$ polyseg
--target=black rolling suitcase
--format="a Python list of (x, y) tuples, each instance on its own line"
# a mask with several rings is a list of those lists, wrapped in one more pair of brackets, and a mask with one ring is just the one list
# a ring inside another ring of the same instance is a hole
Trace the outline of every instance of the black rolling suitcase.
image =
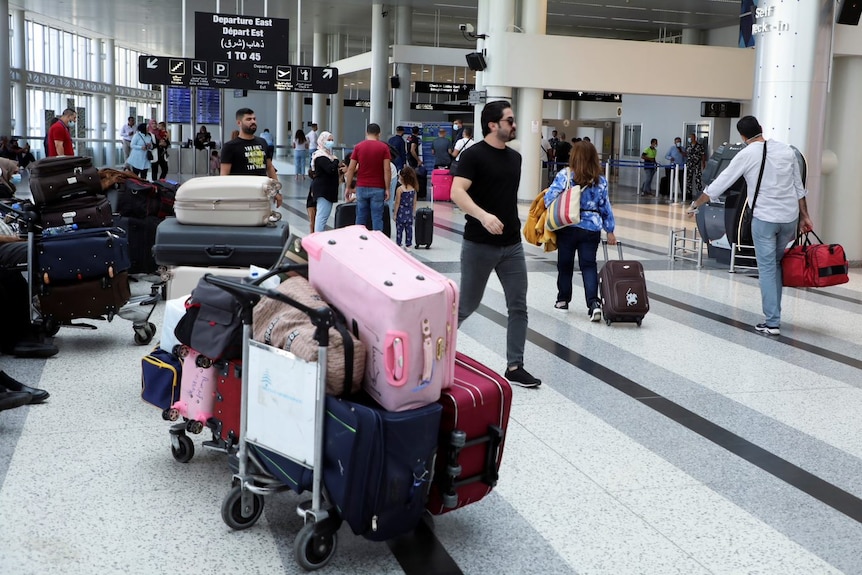
[(246, 267), (253, 265), (268, 268), (278, 260), (290, 235), (289, 227), (286, 221), (278, 221), (272, 226), (224, 226), (184, 225), (179, 223), (176, 218), (166, 218), (157, 228), (153, 254), (157, 264), (167, 266), (226, 267)]
[[(356, 202), (345, 202), (336, 206), (334, 227), (337, 229), (356, 224)], [(392, 238), (391, 229), (392, 222), (388, 204), (384, 204), (383, 223), (384, 228), (383, 233), (388, 237)], [(366, 227), (371, 228), (370, 222)]]
[(57, 204), (52, 204), (41, 209), (40, 218), (41, 226), (45, 228), (76, 224), (79, 229), (109, 227), (113, 226), (113, 219), (111, 205), (105, 195), (89, 195), (76, 198)]
[(61, 203), (65, 201), (83, 196), (100, 194), (102, 192), (100, 176), (97, 169), (93, 166), (91, 158), (78, 156), (60, 156), (40, 159), (30, 164), (30, 188), (33, 198), (34, 204), (38, 206)]
[(607, 241), (603, 239), (602, 244), (606, 261), (599, 273), (599, 293), (602, 305), (602, 314), (608, 326), (613, 322), (636, 322), (639, 327), (644, 317), (649, 310), (649, 303), (643, 267), (640, 262), (631, 260), (623, 260), (622, 247), (618, 241), (619, 260), (612, 260), (608, 259)]
[(660, 180), (659, 187), (659, 194), (662, 196), (670, 196), (670, 181), (671, 183), (670, 177), (666, 176), (662, 176)]
[(425, 247), (430, 249), (433, 239), (434, 217), (433, 207), (423, 207), (416, 210), (414, 226), (414, 243), (416, 248)]
[(144, 218), (138, 218), (122, 216), (114, 216), (114, 225), (126, 231), (129, 247), (129, 255), (131, 263), (129, 274), (143, 273), (147, 274), (154, 273), (158, 267), (153, 256), (153, 249), (156, 239), (156, 232), (161, 220), (157, 217), (152, 216)]

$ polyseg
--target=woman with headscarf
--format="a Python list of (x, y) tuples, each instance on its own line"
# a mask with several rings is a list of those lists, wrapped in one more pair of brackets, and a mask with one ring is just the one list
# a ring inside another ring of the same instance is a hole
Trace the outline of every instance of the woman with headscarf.
[(131, 151), (127, 162), (137, 176), (145, 180), (153, 158), (153, 152), (154, 142), (153, 138), (147, 131), (147, 123), (139, 123), (137, 131), (133, 136), (131, 142)]
[(340, 181), (346, 167), (332, 152), (334, 144), (334, 138), (330, 132), (325, 131), (320, 133), (317, 140), (317, 148), (311, 159), (311, 165), (315, 176), (311, 184), (311, 195), (316, 203), (316, 214), (314, 226), (314, 231), (323, 231), (332, 211), (332, 207), (338, 200)]

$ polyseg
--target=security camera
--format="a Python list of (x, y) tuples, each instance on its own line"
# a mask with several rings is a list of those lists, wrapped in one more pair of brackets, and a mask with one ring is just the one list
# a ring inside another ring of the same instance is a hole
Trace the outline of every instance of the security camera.
[(468, 24), (459, 24), (459, 30), (463, 32), (471, 33), (475, 30), (472, 24), (466, 23)]

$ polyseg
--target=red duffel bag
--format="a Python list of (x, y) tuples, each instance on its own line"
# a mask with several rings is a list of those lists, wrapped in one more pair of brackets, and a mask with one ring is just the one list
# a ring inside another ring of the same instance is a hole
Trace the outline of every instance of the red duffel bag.
[[(786, 249), (781, 263), (782, 267), (783, 285), (789, 287), (824, 287), (842, 284), (849, 282), (848, 270), (849, 266), (843, 248), (840, 244), (824, 244), (813, 231), (798, 235), (792, 247)], [(812, 244), (807, 234), (812, 233), (819, 243)]]

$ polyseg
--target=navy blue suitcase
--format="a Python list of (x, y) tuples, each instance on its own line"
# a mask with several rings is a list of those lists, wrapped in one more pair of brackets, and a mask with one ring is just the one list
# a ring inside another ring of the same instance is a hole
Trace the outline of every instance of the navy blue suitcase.
[[(421, 519), (426, 505), (438, 443), (442, 406), (436, 403), (414, 410), (389, 413), (365, 396), (360, 403), (326, 396), (326, 421), (324, 427), (324, 484), (341, 518), (349, 524), (354, 533), (376, 541), (384, 541), (413, 530)], [(254, 453), (268, 472), (298, 493), (311, 489), (312, 471), (289, 459), (258, 446), (252, 446)]]
[(40, 279), (45, 284), (57, 282), (77, 282), (105, 277), (114, 278), (131, 267), (128, 242), (125, 231), (119, 228), (93, 228), (89, 229), (64, 231), (42, 238), (39, 243), (37, 259)]
[(173, 353), (157, 348), (142, 358), (142, 389), (141, 396), (143, 400), (163, 410), (168, 410), (179, 398), (182, 363)]
[(325, 440), (324, 483), (342, 518), (349, 524), (354, 533), (375, 541), (384, 541), (410, 531), (418, 525), (424, 512), (435, 462), (442, 408), (438, 403), (407, 411), (388, 412), (368, 399), (362, 403), (337, 399), (329, 402), (327, 411), (334, 421), (327, 421)]

